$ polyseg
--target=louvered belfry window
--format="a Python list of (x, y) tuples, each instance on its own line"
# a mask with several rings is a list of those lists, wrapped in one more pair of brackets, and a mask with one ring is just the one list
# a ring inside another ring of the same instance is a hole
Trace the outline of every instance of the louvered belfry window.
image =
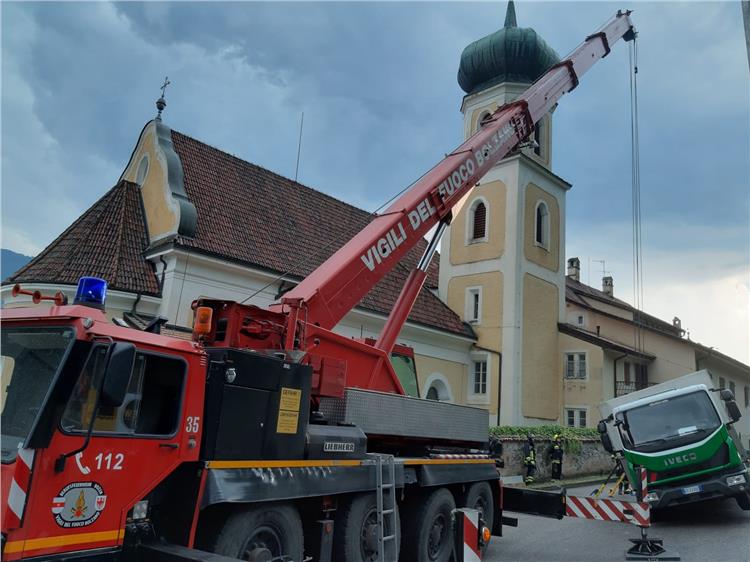
[(486, 207), (483, 202), (479, 202), (474, 209), (473, 215), (473, 219), (472, 240), (483, 239), (486, 235)]

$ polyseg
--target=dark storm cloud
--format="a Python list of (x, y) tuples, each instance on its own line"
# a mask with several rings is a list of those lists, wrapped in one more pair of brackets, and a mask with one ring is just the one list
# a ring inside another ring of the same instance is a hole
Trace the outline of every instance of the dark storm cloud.
[[(365, 208), (374, 209), (429, 168), (461, 141), (462, 119), (459, 110), (463, 93), (455, 82), (460, 53), (468, 43), (501, 27), (506, 3), (125, 3), (2, 3), (2, 228), (4, 245), (30, 254), (42, 248), (116, 181), (127, 162), (142, 126), (155, 115), (154, 102), (165, 74), (171, 78), (164, 121), (173, 128), (287, 176), (294, 176), (300, 112), (306, 112), (300, 181)], [(636, 3), (633, 18), (639, 30), (639, 67), (642, 194), (646, 249), (657, 255), (665, 251), (687, 264), (695, 252), (720, 248), (722, 255), (703, 267), (719, 274), (737, 263), (746, 271), (749, 249), (750, 106), (746, 55), (739, 3)], [(630, 156), (627, 46), (621, 43), (583, 78), (580, 87), (562, 100), (554, 115), (553, 170), (574, 185), (567, 198), (568, 252), (607, 251), (621, 258), (630, 249)], [(519, 26), (533, 26), (562, 57), (622, 5), (607, 3), (516, 3)], [(615, 233), (606, 249), (590, 245), (603, 232)]]

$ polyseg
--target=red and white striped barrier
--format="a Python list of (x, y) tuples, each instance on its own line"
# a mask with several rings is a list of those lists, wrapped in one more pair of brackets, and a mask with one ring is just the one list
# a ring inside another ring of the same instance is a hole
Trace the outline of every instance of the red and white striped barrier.
[(454, 546), (455, 562), (481, 562), (483, 546), (490, 540), (490, 531), (484, 525), (478, 510), (467, 508), (458, 508), (453, 513), (455, 518), (454, 529), (454, 537), (455, 541)]
[(8, 495), (8, 508), (6, 514), (7, 528), (15, 528), (20, 527), (26, 504), (27, 495), (35, 456), (35, 450), (19, 448), (13, 476), (10, 485)]
[(642, 502), (634, 502), (586, 497), (568, 496), (566, 503), (566, 515), (570, 517), (629, 523), (644, 527), (650, 526), (650, 507), (648, 503)]
[(639, 501), (644, 499), (648, 492), (648, 471), (642, 467), (638, 469), (640, 477), (640, 492)]

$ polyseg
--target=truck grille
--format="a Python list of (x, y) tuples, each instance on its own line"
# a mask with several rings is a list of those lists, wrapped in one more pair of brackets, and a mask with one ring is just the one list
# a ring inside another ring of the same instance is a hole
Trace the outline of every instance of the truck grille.
[[(656, 473), (656, 484), (663, 480), (714, 468), (719, 468), (729, 463), (729, 449), (726, 443), (723, 443), (712, 457), (706, 461), (696, 464), (686, 466), (667, 471), (663, 471)], [(693, 481), (699, 481), (705, 478), (705, 474), (692, 478), (681, 480), (679, 484), (687, 484)]]

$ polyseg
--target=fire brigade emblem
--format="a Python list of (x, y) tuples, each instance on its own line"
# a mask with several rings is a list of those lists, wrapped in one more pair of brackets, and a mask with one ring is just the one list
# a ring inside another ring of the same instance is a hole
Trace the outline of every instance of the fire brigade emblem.
[(90, 525), (96, 521), (106, 506), (106, 496), (103, 489), (97, 482), (74, 482), (65, 486), (53, 500), (51, 510), (58, 525), (64, 528), (78, 528)]

